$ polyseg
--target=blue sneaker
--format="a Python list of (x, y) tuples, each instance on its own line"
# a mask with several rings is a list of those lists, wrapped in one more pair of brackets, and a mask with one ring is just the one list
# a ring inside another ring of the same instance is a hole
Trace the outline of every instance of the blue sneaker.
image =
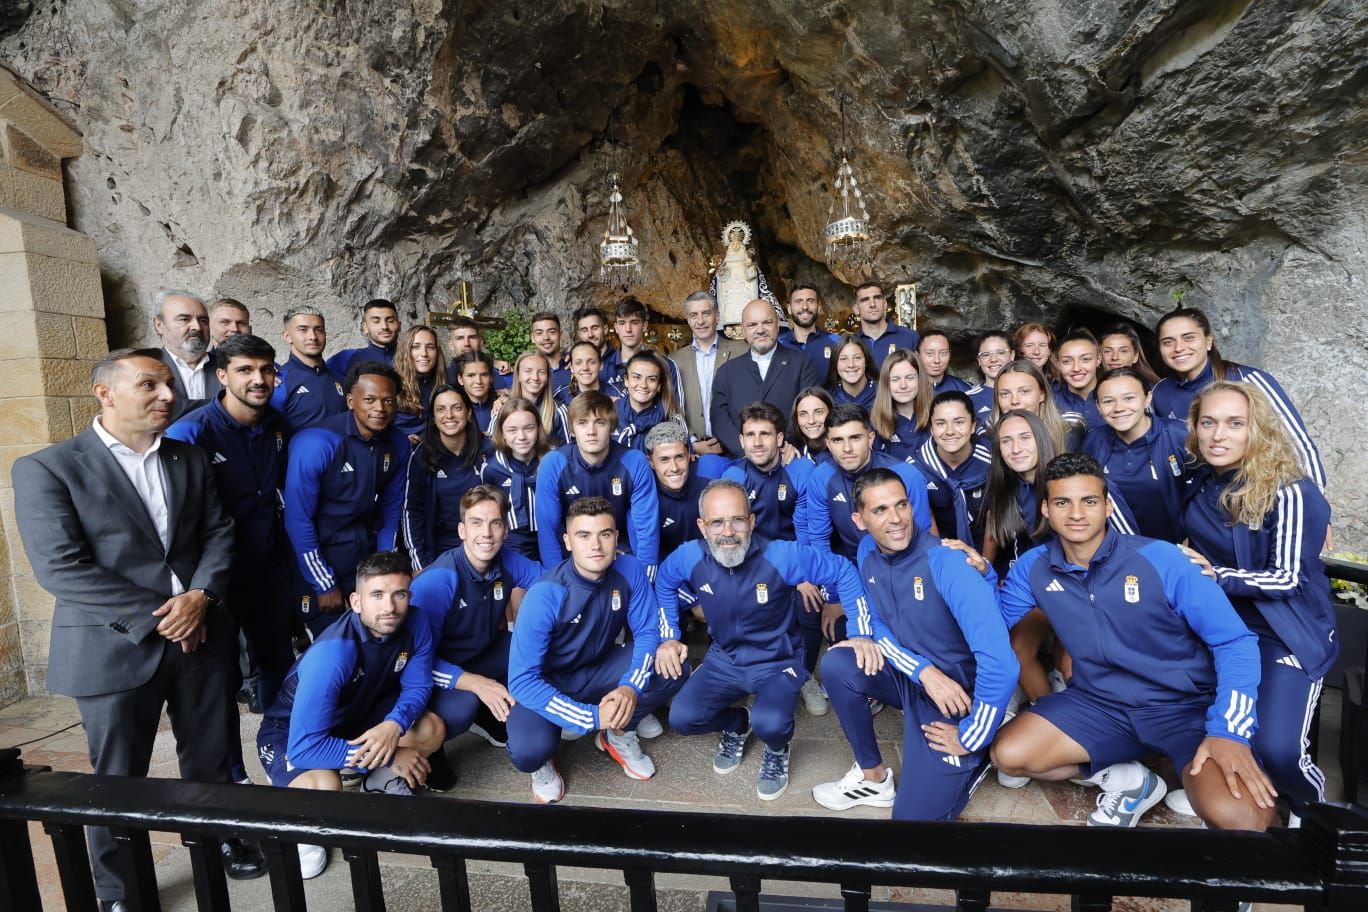
[(744, 732), (729, 732), (725, 731), (721, 733), (714, 759), (713, 769), (717, 774), (724, 775), (729, 774), (739, 767), (742, 761), (746, 742), (751, 733), (749, 710), (744, 710), (746, 714), (746, 726)]
[(1122, 828), (1132, 828), (1136, 826), (1143, 814), (1162, 800), (1168, 791), (1164, 780), (1146, 767), (1141, 785), (1129, 790), (1103, 791), (1097, 799), (1097, 806), (1087, 819), (1087, 826)]
[(768, 747), (765, 748), (761, 763), (761, 769), (757, 783), (757, 793), (760, 799), (768, 801), (777, 799), (786, 791), (789, 783), (789, 771), (790, 749), (787, 745), (782, 752), (773, 750)]

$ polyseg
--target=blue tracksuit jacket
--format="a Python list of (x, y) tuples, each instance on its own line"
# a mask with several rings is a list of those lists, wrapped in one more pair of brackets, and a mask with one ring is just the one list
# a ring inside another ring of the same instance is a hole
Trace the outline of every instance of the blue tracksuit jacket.
[(956, 391), (970, 393), (977, 386), (947, 372), (942, 376), (941, 380), (932, 386), (932, 397), (948, 391)]
[(1081, 451), (1096, 458), (1103, 467), (1110, 487), (1127, 506), (1138, 534), (1177, 543), (1183, 538), (1181, 518), (1190, 458), (1185, 449), (1186, 427), (1182, 422), (1154, 416), (1149, 432), (1130, 444), (1123, 442), (1109, 426), (1091, 429), (1084, 438)]
[(920, 335), (916, 330), (890, 322), (886, 323), (885, 332), (877, 339), (870, 338), (862, 329), (855, 333), (856, 338), (863, 342), (870, 351), (877, 366), (880, 370), (887, 356), (897, 349), (905, 349), (915, 352), (920, 340)]
[(420, 378), (420, 395), (419, 400), (423, 407), (416, 413), (398, 410), (394, 422), (396, 429), (408, 436), (421, 436), (424, 432), (431, 401), (432, 394), (436, 386), (436, 372), (425, 378)]
[(991, 458), (988, 444), (975, 441), (970, 456), (958, 466), (951, 468), (940, 458), (934, 441), (928, 439), (915, 455), (914, 463), (927, 479), (927, 496), (938, 530), (943, 537), (952, 537), (981, 548), (982, 532), (982, 520), (985, 514), (988, 474)]
[(613, 442), (603, 462), (596, 466), (586, 464), (575, 444), (567, 444), (545, 455), (537, 472), (537, 488), (540, 494), (535, 508), (542, 565), (549, 567), (559, 564), (565, 555), (561, 539), (564, 528), (563, 517), (571, 502), (582, 496), (602, 496), (613, 505), (619, 533), (619, 549), (637, 555), (653, 575), (658, 556), (659, 509), (655, 493), (654, 475), (644, 454)]
[(644, 452), (646, 435), (649, 430), (658, 424), (672, 419), (684, 427), (683, 421), (677, 416), (667, 415), (659, 398), (651, 407), (637, 412), (627, 397), (623, 396), (615, 402), (619, 424), (613, 435), (614, 441), (632, 449)]
[(443, 448), (436, 473), (429, 471), (424, 460), (425, 444), (420, 442), (412, 451), (409, 458), (401, 518), (404, 540), (408, 547), (413, 571), (418, 572), (444, 552), (459, 545), (460, 500), (469, 489), (480, 482), (483, 463), (493, 449), (487, 438), (481, 438), (481, 446), (469, 466), (462, 465), (458, 456)]
[(957, 725), (961, 746), (972, 752), (987, 747), (1001, 723), (1006, 705), (1017, 685), (1020, 670), (996, 598), (996, 575), (985, 578), (967, 564), (962, 553), (941, 545), (938, 538), (920, 531), (904, 551), (884, 554), (869, 536), (862, 543), (857, 557), (858, 575), (867, 595), (846, 609), (852, 635), (872, 637), (890, 665), (919, 684), (921, 673), (929, 663), (950, 677), (974, 697), (970, 712)]
[(524, 463), (505, 453), (492, 451), (480, 468), (481, 482), (500, 488), (508, 499), (510, 506), (507, 516), (508, 537), (505, 546), (535, 561), (540, 561), (536, 519), (536, 481), (541, 457), (533, 457), (530, 463)]
[(837, 405), (846, 404), (858, 404), (868, 411), (872, 409), (877, 389), (877, 384), (875, 380), (868, 380), (864, 388), (856, 395), (852, 396), (845, 389), (844, 385), (838, 381), (830, 390), (833, 402)]
[(698, 499), (703, 490), (712, 479), (701, 475), (698, 464), (691, 466), (688, 478), (683, 488), (678, 491), (670, 491), (657, 484), (657, 494), (660, 520), (659, 553), (668, 556), (687, 541), (696, 540), (702, 536), (697, 524), (699, 516)]
[(431, 692), (432, 641), (426, 625), (414, 623), (411, 617), (393, 634), (382, 639), (372, 635), (355, 611), (348, 611), (322, 633), (291, 668), (274, 704), (265, 713), (262, 725), (288, 725), (288, 761), (297, 769), (341, 769), (353, 747), (346, 742), (380, 721), (394, 721), (405, 734), (421, 716)]
[(1217, 476), (1205, 465), (1194, 477), (1183, 516), (1185, 529), (1192, 547), (1207, 558), (1216, 571), (1218, 583), (1252, 631), (1282, 641), (1312, 679), (1321, 678), (1338, 657), (1339, 646), (1329, 584), (1320, 555), (1331, 513), (1323, 493), (1306, 477), (1278, 491), (1275, 504), (1257, 529), (1244, 524), (1230, 525), (1228, 515), (1219, 504), (1219, 498), (1233, 475)]
[(876, 450), (889, 456), (898, 461), (913, 462), (918, 451), (931, 439), (929, 428), (917, 429), (914, 419), (894, 413), (894, 433), (887, 439), (876, 435), (875, 446)]
[(329, 416), (347, 410), (345, 393), (342, 384), (344, 378), (325, 365), (314, 367), (302, 362), (292, 353), (285, 363), (278, 366), (278, 380), (270, 405), (283, 414), (290, 428), (295, 431), (314, 426)]
[(767, 539), (790, 541), (808, 545), (808, 485), (814, 469), (809, 461), (798, 459), (786, 466), (780, 461), (768, 472), (762, 471), (747, 459), (740, 459), (723, 473), (722, 478), (737, 482), (745, 489), (755, 518), (755, 533)]
[[(844, 472), (834, 460), (817, 466), (810, 479), (807, 499), (809, 544), (820, 550), (831, 551), (851, 559), (856, 555), (859, 543), (864, 534), (854, 525), (851, 515), (854, 509), (853, 486), (860, 475), (872, 468), (889, 468), (904, 481), (917, 529), (928, 530), (933, 524), (927, 493), (927, 480), (915, 466), (874, 451), (867, 465), (854, 474)], [(833, 542), (833, 530), (837, 536)]]
[(407, 471), (409, 445), (406, 437), (392, 427), (368, 440), (362, 438), (353, 415), (345, 411), (295, 435), (290, 444), (285, 493), (285, 527), (304, 577), (318, 594), (338, 586), (336, 571), (324, 554), (332, 545), (363, 558), (370, 550), (390, 550), (395, 547)]
[(995, 402), (995, 390), (991, 384), (983, 384), (974, 386), (966, 392), (974, 406), (974, 418), (980, 428), (986, 429), (990, 422)]
[(1065, 420), (1082, 425), (1089, 431), (1106, 426), (1097, 405), (1095, 395), (1080, 396), (1075, 393), (1062, 381), (1056, 381), (1051, 384), (1054, 401)]
[(528, 590), (541, 575), (542, 569), (539, 564), (505, 548), (500, 550), (487, 573), (480, 574), (472, 567), (462, 545), (442, 554), (412, 580), (410, 600), (416, 623), (426, 624), (434, 644), (433, 685), (440, 689), (451, 689), (463, 673), (462, 665), (488, 648), (507, 626), (506, 611), (514, 589)]
[(335, 353), (332, 357), (327, 359), (327, 366), (344, 379), (353, 362), (373, 360), (388, 364), (392, 364), (397, 341), (387, 346), (379, 346), (369, 340), (366, 345), (358, 348), (346, 349)]
[(827, 377), (831, 358), (835, 348), (839, 341), (839, 336), (829, 333), (813, 331), (805, 343), (796, 342), (791, 329), (782, 331), (778, 337), (778, 342), (803, 352), (807, 354), (819, 378)]
[(552, 679), (570, 679), (604, 659), (624, 631), (630, 629), (633, 662), (618, 684), (629, 686), (640, 694), (650, 680), (659, 637), (656, 621), (656, 604), (643, 563), (629, 555), (619, 555), (600, 580), (587, 580), (575, 568), (572, 559), (566, 559), (547, 572), (524, 596), (513, 633), (509, 661), (509, 690), (517, 702), (558, 726), (584, 733), (601, 728), (597, 706), (575, 701), (553, 684)]
[[(609, 385), (622, 392), (624, 398), (626, 394), (626, 362), (622, 357), (620, 349), (609, 344), (602, 356), (600, 374), (601, 383)], [(682, 384), (677, 367), (664, 353), (659, 355), (666, 363), (675, 392), (675, 401), (681, 403), (685, 401)], [(604, 390), (605, 393), (611, 394), (609, 390)]]
[(1044, 611), (1056, 633), (1073, 658), (1072, 686), (1110, 702), (1136, 708), (1199, 699), (1211, 701), (1206, 728), (1208, 734), (1248, 743), (1257, 725), (1256, 704), (1261, 664), (1256, 638), (1240, 619), (1219, 586), (1203, 574), (1175, 545), (1142, 537), (1121, 535), (1109, 529), (1089, 568), (1069, 564), (1057, 539), (1032, 549), (1016, 562), (999, 592), (1002, 613), (1009, 628), (1036, 605)]

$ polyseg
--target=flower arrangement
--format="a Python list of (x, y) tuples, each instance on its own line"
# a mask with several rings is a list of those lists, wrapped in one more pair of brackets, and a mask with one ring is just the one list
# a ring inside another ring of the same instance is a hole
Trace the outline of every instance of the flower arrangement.
[[(1339, 579), (1332, 579), (1331, 583), (1333, 592), (1341, 599), (1352, 604), (1361, 609), (1368, 610), (1368, 587), (1363, 584)], [(1368, 559), (1365, 555), (1351, 552), (1338, 551), (1326, 555), (1329, 557), (1361, 564), (1368, 564)]]

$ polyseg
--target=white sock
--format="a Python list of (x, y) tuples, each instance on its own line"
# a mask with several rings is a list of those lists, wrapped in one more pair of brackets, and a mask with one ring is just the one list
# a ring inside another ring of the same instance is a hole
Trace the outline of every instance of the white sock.
[(1141, 763), (1130, 761), (1111, 765), (1095, 772), (1084, 781), (1097, 786), (1105, 792), (1128, 791), (1138, 787), (1143, 783), (1147, 769)]

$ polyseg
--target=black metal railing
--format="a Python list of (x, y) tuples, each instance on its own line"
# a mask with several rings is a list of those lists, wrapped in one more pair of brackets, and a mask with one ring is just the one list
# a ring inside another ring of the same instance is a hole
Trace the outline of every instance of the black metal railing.
[(267, 859), (274, 907), (291, 912), (307, 908), (296, 847), (301, 841), (340, 849), (349, 866), (356, 910), (371, 912), (386, 909), (377, 852), (426, 856), (436, 868), (443, 912), (466, 912), (472, 908), (466, 865), (469, 860), (516, 862), (525, 868), (533, 910), (559, 910), (558, 865), (622, 870), (633, 912), (656, 910), (656, 874), (685, 873), (727, 877), (741, 912), (757, 911), (763, 880), (838, 884), (847, 910), (867, 910), (873, 886), (954, 889), (961, 912), (984, 912), (993, 891), (1072, 894), (1075, 912), (1104, 912), (1115, 895), (1189, 899), (1194, 910), (1234, 910), (1241, 901), (1285, 902), (1321, 912), (1368, 911), (1368, 812), (1360, 808), (1319, 804), (1309, 809), (1301, 829), (1258, 833), (1176, 829), (1096, 830), (1081, 827), (970, 823), (924, 823), (820, 817), (770, 817), (417, 799), (91, 775), (22, 768), (15, 750), (0, 765), (0, 910), (41, 909), (27, 823), (38, 820), (52, 841), (67, 910), (96, 909), (82, 826), (99, 825), (113, 828), (131, 911), (160, 910), (149, 831), (177, 832), (189, 850), (198, 907), (213, 912), (231, 908), (216, 839), (228, 833), (259, 842)]

